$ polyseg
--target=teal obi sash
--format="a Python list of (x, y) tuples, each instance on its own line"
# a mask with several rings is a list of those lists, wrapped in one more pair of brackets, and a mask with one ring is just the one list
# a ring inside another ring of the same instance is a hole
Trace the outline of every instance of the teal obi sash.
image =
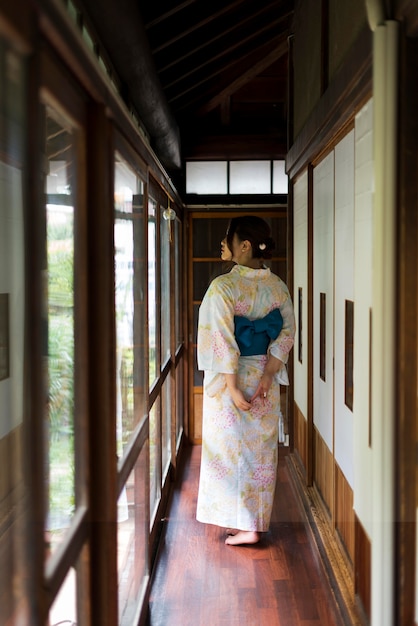
[(270, 341), (277, 338), (283, 326), (283, 319), (279, 309), (274, 309), (262, 319), (253, 320), (240, 316), (234, 316), (235, 332), (235, 337), (242, 356), (249, 356), (267, 354), (267, 352)]

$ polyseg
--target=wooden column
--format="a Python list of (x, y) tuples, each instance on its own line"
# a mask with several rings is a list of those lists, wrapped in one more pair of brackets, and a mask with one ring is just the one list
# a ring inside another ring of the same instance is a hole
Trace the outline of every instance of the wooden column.
[(399, 184), (397, 234), (397, 295), (395, 305), (398, 317), (396, 325), (397, 329), (396, 369), (397, 373), (396, 390), (396, 426), (395, 431), (396, 445), (395, 458), (396, 476), (395, 491), (396, 503), (395, 573), (396, 589), (394, 622), (399, 626), (414, 625), (416, 532), (417, 484), (417, 462), (416, 457), (417, 435), (417, 351), (418, 329), (418, 287), (417, 283), (418, 249), (418, 123), (416, 112), (418, 108), (418, 92), (413, 86), (418, 75), (418, 40), (403, 37), (401, 41), (399, 87), (400, 95), (399, 136)]
[(117, 599), (117, 493), (116, 484), (117, 472), (116, 439), (115, 353), (113, 215), (113, 174), (111, 169), (113, 164), (110, 128), (104, 107), (92, 104), (89, 112), (88, 163), (89, 195), (88, 200), (89, 292), (89, 368), (90, 414), (89, 427), (91, 531), (90, 535), (91, 573), (90, 586), (91, 608), (91, 623), (103, 626), (115, 626), (118, 622)]

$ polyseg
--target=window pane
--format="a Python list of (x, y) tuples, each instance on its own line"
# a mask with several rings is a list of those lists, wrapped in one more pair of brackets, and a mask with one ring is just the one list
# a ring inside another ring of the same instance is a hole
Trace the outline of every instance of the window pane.
[(163, 383), (162, 392), (162, 435), (161, 439), (162, 457), (163, 481), (168, 471), (171, 458), (171, 383), (171, 378), (169, 374)]
[(146, 501), (147, 495), (147, 460), (148, 448), (146, 444), (141, 451), (135, 466), (128, 479), (119, 498), (118, 515), (118, 590), (119, 624), (123, 626), (131, 626), (136, 622), (135, 617), (142, 595), (146, 579), (148, 575), (148, 542), (149, 530), (147, 522), (147, 514), (148, 506)]
[(58, 593), (50, 610), (49, 617), (49, 623), (52, 625), (65, 625), (70, 626), (73, 624), (77, 624), (77, 605), (76, 582), (76, 572), (74, 568), (71, 567)]
[(148, 205), (148, 309), (149, 331), (149, 382), (151, 386), (156, 379), (159, 369), (157, 334), (159, 331), (157, 320), (158, 303), (157, 298), (157, 246), (157, 234), (156, 225), (157, 203), (150, 197)]
[(161, 496), (161, 424), (161, 404), (159, 396), (154, 403), (150, 411), (149, 422), (150, 461), (150, 499), (151, 523), (152, 525), (155, 513)]
[(183, 429), (184, 423), (184, 381), (183, 358), (177, 366), (176, 371), (176, 437), (177, 445), (179, 442), (179, 437)]
[(285, 171), (285, 163), (284, 159), (279, 161), (273, 161), (273, 194), (288, 194), (288, 177)]
[(48, 513), (46, 524), (51, 551), (61, 541), (63, 532), (69, 525), (75, 509), (74, 417), (74, 214), (74, 200), (77, 133), (49, 107), (45, 107), (45, 147), (48, 160), (48, 173), (46, 177), (47, 265), (47, 291), (48, 351), (47, 364), (49, 391), (48, 419), (45, 425), (47, 432), (47, 467)]
[(175, 270), (175, 286), (174, 290), (175, 296), (175, 326), (176, 348), (181, 344), (183, 340), (182, 317), (182, 297), (183, 291), (182, 284), (182, 273), (181, 258), (182, 249), (181, 224), (178, 219), (174, 223), (174, 238)]
[(163, 365), (170, 356), (170, 318), (171, 308), (170, 285), (170, 239), (172, 239), (173, 221), (165, 220), (163, 214), (163, 209), (161, 208), (160, 228), (161, 262), (161, 300), (164, 304), (161, 308), (161, 364)]
[(271, 168), (270, 161), (230, 161), (230, 194), (271, 194)]
[(227, 161), (208, 162), (190, 162), (186, 163), (186, 193), (191, 194), (227, 194)]
[(115, 159), (115, 213), (114, 232), (115, 254), (115, 299), (116, 321), (116, 367), (117, 411), (117, 443), (119, 456), (123, 455), (123, 450), (136, 426), (146, 413), (146, 392), (145, 347), (146, 343), (145, 326), (144, 271), (145, 265), (143, 187), (143, 183), (136, 173), (117, 153)]

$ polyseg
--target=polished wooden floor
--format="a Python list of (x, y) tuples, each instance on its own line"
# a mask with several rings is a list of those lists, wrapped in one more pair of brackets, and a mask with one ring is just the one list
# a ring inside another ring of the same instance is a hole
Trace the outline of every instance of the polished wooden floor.
[(344, 623), (312, 539), (311, 533), (291, 481), (285, 457), (286, 449), (281, 447), (275, 503), (270, 530), (256, 546), (225, 546), (225, 532), (216, 527), (199, 523), (195, 518), (201, 446), (191, 446), (186, 449), (184, 466), (174, 492), (169, 512), (162, 535), (161, 545), (151, 588), (149, 626), (340, 626)]

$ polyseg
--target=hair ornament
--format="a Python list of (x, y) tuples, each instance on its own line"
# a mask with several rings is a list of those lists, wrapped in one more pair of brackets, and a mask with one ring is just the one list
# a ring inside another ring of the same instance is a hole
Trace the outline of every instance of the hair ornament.
[(266, 248), (267, 247), (265, 243), (260, 243), (259, 246), (258, 246), (261, 251), (264, 251)]

